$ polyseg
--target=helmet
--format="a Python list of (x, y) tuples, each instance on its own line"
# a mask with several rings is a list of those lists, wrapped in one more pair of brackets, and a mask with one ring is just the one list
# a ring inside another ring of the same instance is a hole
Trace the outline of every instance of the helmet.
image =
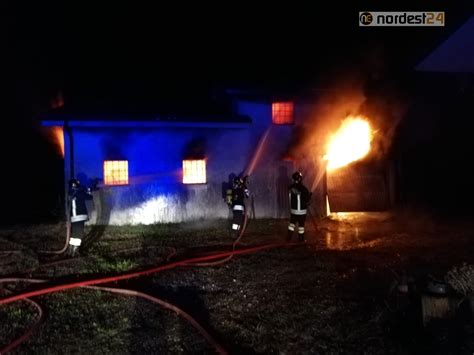
[(293, 173), (292, 178), (295, 182), (301, 182), (303, 177), (302, 173), (298, 171), (297, 171)]
[(69, 187), (71, 188), (75, 188), (79, 187), (80, 183), (81, 182), (77, 179), (74, 178), (69, 181)]
[(237, 187), (237, 186), (241, 186), (243, 185), (243, 181), (242, 178), (238, 177), (235, 177), (233, 180), (233, 185)]

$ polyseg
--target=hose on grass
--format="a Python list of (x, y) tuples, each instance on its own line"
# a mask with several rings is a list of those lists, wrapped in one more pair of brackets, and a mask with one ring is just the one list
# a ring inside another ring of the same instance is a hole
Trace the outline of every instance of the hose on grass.
[[(194, 266), (215, 266), (223, 264), (231, 260), (233, 256), (233, 254), (231, 254), (221, 260), (213, 261), (214, 262), (195, 263), (191, 263), (187, 265)], [(244, 222), (243, 227), (235, 240), (232, 245), (232, 251), (234, 251), (239, 243), (246, 229), (248, 222), (248, 217), (246, 213), (244, 215)]]
[[(224, 348), (217, 343), (205, 330), (199, 323), (194, 320), (191, 316), (174, 305), (153, 296), (138, 291), (106, 287), (99, 287), (94, 285), (120, 281), (151, 274), (175, 268), (181, 266), (213, 266), (222, 264), (230, 260), (235, 255), (240, 255), (249, 254), (280, 247), (287, 247), (301, 244), (289, 243), (275, 243), (256, 246), (244, 249), (236, 250), (236, 247), (239, 243), (246, 229), (248, 222), (248, 217), (245, 213), (244, 224), (238, 236), (232, 245), (232, 251), (219, 252), (214, 254), (186, 259), (166, 264), (156, 267), (140, 271), (120, 275), (63, 284), (23, 293), (0, 299), (0, 304), (6, 304), (31, 297), (57, 292), (78, 287), (94, 288), (126, 295), (144, 298), (160, 305), (175, 312), (195, 327), (215, 349), (220, 354), (226, 354)], [(9, 351), (19, 345), (31, 336), (37, 324), (29, 331), (6, 347)], [(0, 283), (5, 282), (19, 281), (36, 282), (45, 282), (45, 280), (11, 278), (9, 279), (0, 279)], [(172, 251), (166, 260), (168, 261), (176, 254), (176, 250), (172, 247)]]
[[(226, 350), (221, 345), (191, 316), (180, 308), (159, 298), (147, 294), (142, 292), (127, 289), (106, 287), (94, 286), (84, 286), (84, 288), (93, 289), (129, 296), (139, 297), (160, 305), (162, 307), (172, 311), (192, 325), (208, 342), (216, 351), (219, 354), (227, 354)], [(3, 354), (16, 348), (29, 338), (31, 337), (34, 331), (43, 320), (43, 312), (40, 306), (35, 302), (29, 299), (24, 299), (35, 306), (38, 310), (39, 316), (34, 325), (29, 328), (27, 332), (0, 350), (0, 354)], [(20, 278), (6, 278), (0, 279), (0, 283), (15, 282), (42, 283), (47, 282), (47, 280), (40, 279)]]
[[(28, 298), (23, 299), (34, 307), (37, 312), (37, 316), (35, 322), (29, 327), (25, 333), (15, 339), (9, 344), (2, 348), (0, 348), (0, 355), (5, 354), (14, 349), (20, 345), (32, 336), (34, 332), (44, 320), (44, 313), (42, 307), (36, 302)], [(0, 283), (2, 282), (4, 281), (0, 281)], [(7, 291), (10, 292), (12, 291)]]

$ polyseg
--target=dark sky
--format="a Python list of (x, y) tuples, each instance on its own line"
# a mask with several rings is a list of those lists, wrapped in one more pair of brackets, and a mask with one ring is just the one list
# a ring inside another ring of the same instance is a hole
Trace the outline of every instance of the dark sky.
[(177, 91), (200, 93), (213, 86), (259, 85), (263, 86), (294, 87), (302, 84), (320, 87), (322, 78), (343, 69), (373, 70), (383, 63), (387, 76), (410, 68), (469, 16), (468, 7), (461, 2), (435, 9), (446, 11), (447, 26), (443, 28), (359, 28), (358, 23), (358, 10), (427, 10), (426, 5), (403, 7), (399, 4), (384, 8), (379, 5), (337, 5), (333, 8), (317, 8), (317, 4), (305, 5), (283, 4), (258, 8), (254, 5), (236, 4), (226, 7), (182, 4), (174, 8), (147, 7), (129, 3), (129, 6), (87, 5), (69, 7), (58, 2), (38, 2), (29, 6), (12, 1), (7, 10), (2, 11), (5, 40), (6, 74), (15, 87), (17, 100), (40, 101), (57, 90), (63, 90), (68, 100), (84, 97), (98, 97), (153, 92), (164, 94)]
[[(377, 77), (379, 81), (398, 81), (402, 85), (410, 85), (412, 68), (439, 43), (460, 26), (473, 12), (469, 2), (458, 1), (440, 5), (412, 2), (405, 6), (398, 2), (383, 6), (378, 2), (349, 5), (344, 2), (334, 2), (331, 8), (318, 8), (319, 1), (305, 5), (286, 2), (278, 6), (276, 2), (262, 6), (238, 2), (208, 5), (181, 2), (171, 9), (162, 5), (146, 7), (133, 1), (124, 7), (117, 2), (101, 5), (96, 2), (44, 1), (24, 2), (3, 0), (0, 5), (0, 96), (2, 101), (0, 147), (2, 166), (0, 184), (5, 192), (2, 196), (8, 211), (9, 221), (20, 220), (23, 214), (41, 219), (41, 213), (57, 202), (58, 187), (62, 186), (62, 160), (54, 160), (54, 148), (39, 135), (35, 121), (40, 113), (50, 109), (50, 99), (61, 90), (65, 95), (65, 108), (85, 109), (102, 104), (122, 110), (125, 103), (139, 102), (138, 107), (147, 101), (179, 101), (191, 98), (204, 103), (211, 89), (225, 87), (258, 87), (290, 90), (302, 87), (324, 88), (328, 81), (351, 72), (361, 73), (365, 77)], [(358, 11), (373, 11), (391, 10), (396, 11), (446, 11), (446, 26), (438, 28), (359, 28)]]

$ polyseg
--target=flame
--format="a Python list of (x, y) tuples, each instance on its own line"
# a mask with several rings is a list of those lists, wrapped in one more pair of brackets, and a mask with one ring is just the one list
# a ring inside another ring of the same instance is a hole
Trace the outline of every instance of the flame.
[(352, 162), (359, 160), (366, 156), (370, 150), (372, 138), (372, 131), (369, 122), (365, 118), (358, 116), (349, 116), (344, 120), (336, 133), (330, 138), (327, 150), (327, 153), (324, 158), (327, 162), (327, 169), (330, 171), (347, 165)]
[(64, 139), (63, 128), (59, 126), (53, 126), (55, 127), (50, 127), (50, 132), (59, 150), (59, 152), (64, 159), (65, 152), (64, 143)]

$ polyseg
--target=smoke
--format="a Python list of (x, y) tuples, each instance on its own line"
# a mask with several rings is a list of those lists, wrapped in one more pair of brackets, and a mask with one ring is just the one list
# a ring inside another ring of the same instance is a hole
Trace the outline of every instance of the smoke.
[(103, 147), (106, 160), (127, 160), (126, 148), (129, 142), (130, 138), (130, 134), (119, 130), (114, 130), (113, 134), (103, 137), (101, 145)]
[[(406, 100), (393, 80), (383, 78), (379, 72), (373, 72), (353, 69), (349, 72), (333, 76), (325, 85), (325, 89), (316, 92), (309, 110), (303, 114), (302, 124), (295, 127), (293, 136), (285, 157), (297, 160), (309, 154), (315, 158), (324, 156), (329, 137), (338, 129), (342, 121), (349, 115), (366, 117), (369, 121), (374, 132), (371, 152), (368, 158), (380, 159), (386, 156), (390, 151), (391, 145), (395, 131), (407, 107)], [(369, 64), (373, 61), (372, 56)]]
[(373, 138), (371, 153), (370, 157), (377, 159), (385, 158), (390, 153), (395, 132), (408, 107), (408, 100), (401, 91), (393, 82), (387, 82), (385, 83), (375, 83), (371, 88), (368, 84), (366, 87), (366, 99), (360, 108), (360, 113), (368, 118), (375, 132)]
[(195, 138), (188, 142), (183, 151), (183, 158), (186, 159), (204, 159), (206, 155), (206, 142), (205, 138), (201, 137), (199, 138)]
[(305, 112), (301, 125), (297, 126), (287, 153), (287, 157), (293, 159), (297, 160), (308, 154), (315, 155), (320, 157), (324, 155), (325, 146), (330, 133), (335, 131), (343, 119), (349, 115), (357, 114), (365, 100), (363, 86), (363, 82), (357, 75), (353, 75), (337, 82), (331, 83), (323, 90), (315, 92), (314, 103), (310, 104), (309, 111)]

